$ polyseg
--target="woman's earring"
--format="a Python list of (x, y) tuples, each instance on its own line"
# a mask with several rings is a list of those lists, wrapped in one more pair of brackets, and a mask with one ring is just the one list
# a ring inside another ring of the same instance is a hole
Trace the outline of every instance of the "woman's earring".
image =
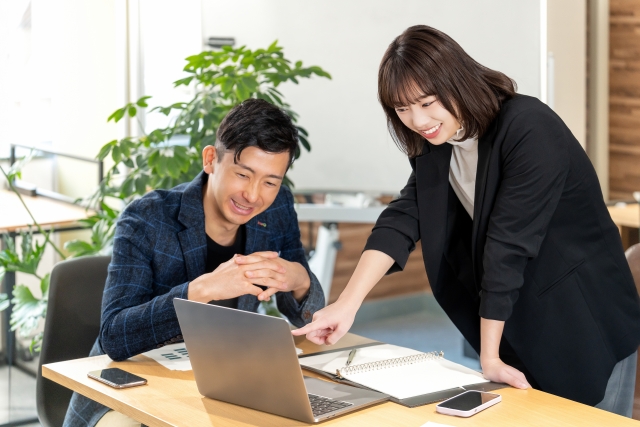
[(459, 138), (460, 137), (460, 133), (464, 131), (464, 127), (462, 127), (456, 131), (456, 138)]

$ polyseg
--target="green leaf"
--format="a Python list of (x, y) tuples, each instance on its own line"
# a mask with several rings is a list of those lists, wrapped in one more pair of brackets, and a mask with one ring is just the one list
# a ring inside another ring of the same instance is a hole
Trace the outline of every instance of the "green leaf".
[(186, 86), (189, 85), (194, 78), (194, 76), (191, 76), (181, 79), (178, 80), (173, 83), (174, 85), (174, 87), (182, 86), (182, 85)]
[(272, 53), (270, 52), (275, 52), (277, 50), (277, 46), (278, 40), (276, 40), (267, 48), (267, 52)]
[(311, 151), (311, 147), (306, 137), (300, 133), (299, 133), (298, 137), (299, 137), (300, 142), (307, 151), (309, 152)]
[(103, 146), (99, 152), (96, 159), (101, 160), (101, 161), (105, 159), (107, 155), (111, 152), (112, 147), (117, 143), (117, 140), (112, 140)]
[(145, 194), (147, 190), (147, 185), (149, 181), (149, 176), (147, 175), (140, 175), (139, 177), (135, 179), (135, 188), (137, 193), (140, 194)]
[(41, 352), (43, 337), (43, 332), (40, 332), (33, 338), (31, 343), (30, 344), (29, 349), (31, 353), (37, 352)]
[(14, 303), (19, 304), (24, 304), (35, 303), (39, 300), (34, 297), (29, 288), (24, 285), (19, 285), (14, 288), (13, 293)]
[(46, 306), (47, 298), (44, 294), (42, 299), (35, 298), (29, 289), (23, 285), (14, 286), (12, 303), (15, 305), (11, 317), (11, 330), (15, 331), (19, 329), (22, 336), (29, 336), (38, 326), (40, 321), (46, 314)]
[(105, 213), (108, 218), (116, 219), (118, 215), (118, 213), (113, 209), (103, 202), (100, 203), (101, 208)]
[(160, 154), (158, 150), (154, 150), (150, 152), (148, 159), (148, 163), (149, 167), (153, 169), (157, 167), (159, 160)]
[(107, 122), (114, 120), (116, 123), (120, 121), (124, 116), (126, 107), (124, 107), (122, 108), (117, 110), (108, 117)]
[(137, 105), (140, 107), (148, 107), (148, 105), (146, 101), (151, 98), (153, 98), (150, 96), (144, 96), (142, 97), (136, 101), (136, 105)]
[(308, 68), (311, 71), (315, 74), (319, 76), (324, 77), (330, 79), (332, 79), (331, 75), (327, 72), (325, 71), (321, 68), (317, 66), (312, 66)]
[(94, 252), (93, 247), (90, 243), (77, 239), (68, 241), (64, 244), (64, 248), (69, 252), (75, 256), (81, 256), (92, 253)]
[(50, 281), (50, 274), (48, 274), (41, 280), (40, 285), (40, 289), (44, 299), (48, 297), (48, 293)]
[(246, 75), (241, 77), (241, 81), (247, 88), (250, 92), (255, 92), (257, 89), (259, 85), (255, 76), (252, 76)]
[(0, 251), (0, 265), (5, 271), (20, 272), (35, 275), (45, 250), (46, 243), (41, 244), (33, 240), (31, 230), (20, 233), (21, 244), (19, 254), (14, 244), (13, 240), (6, 235), (4, 237), (5, 247), (4, 251)]
[(231, 92), (234, 86), (235, 82), (232, 78), (226, 77), (220, 80), (222, 81), (221, 86), (221, 90), (224, 92)]
[(112, 150), (112, 158), (113, 160), (116, 164), (120, 162), (122, 157), (122, 155), (120, 147), (117, 145), (115, 145)]
[(128, 197), (134, 194), (135, 194), (135, 184), (134, 179), (131, 175), (126, 178), (122, 184), (121, 189), (121, 191), (125, 197)]
[(1, 295), (0, 293), (0, 312), (4, 310), (9, 307), (10, 303), (9, 304), (9, 299), (7, 295), (7, 294), (2, 293)]
[(137, 113), (137, 108), (135, 106), (131, 105), (128, 108), (128, 113), (130, 117), (134, 117)]

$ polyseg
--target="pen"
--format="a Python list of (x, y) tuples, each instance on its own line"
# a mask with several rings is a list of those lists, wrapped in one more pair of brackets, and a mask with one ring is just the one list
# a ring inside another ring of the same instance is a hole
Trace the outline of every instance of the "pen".
[(351, 363), (355, 356), (357, 351), (355, 348), (351, 350), (348, 356), (348, 358), (345, 366), (348, 367)]

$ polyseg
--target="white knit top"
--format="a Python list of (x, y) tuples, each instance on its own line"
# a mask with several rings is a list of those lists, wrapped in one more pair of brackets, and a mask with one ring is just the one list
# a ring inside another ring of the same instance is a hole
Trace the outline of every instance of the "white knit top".
[(449, 179), (451, 186), (465, 209), (473, 219), (476, 177), (478, 158), (478, 142), (477, 138), (473, 138), (458, 142), (453, 140), (462, 130), (461, 128), (447, 143), (453, 145), (453, 149), (450, 166)]

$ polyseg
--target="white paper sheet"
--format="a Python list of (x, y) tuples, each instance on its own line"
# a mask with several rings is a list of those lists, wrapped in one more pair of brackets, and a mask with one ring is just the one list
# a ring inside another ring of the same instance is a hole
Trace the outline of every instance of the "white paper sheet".
[[(188, 352), (184, 343), (177, 343), (175, 344), (167, 345), (158, 349), (151, 350), (142, 354), (156, 361), (166, 368), (171, 370), (184, 371), (192, 370), (192, 368), (189, 357)], [(302, 353), (301, 349), (295, 348), (298, 355)]]
[(143, 353), (142, 354), (154, 360), (170, 370), (187, 371), (192, 369), (188, 353), (184, 343), (177, 343), (169, 345)]

